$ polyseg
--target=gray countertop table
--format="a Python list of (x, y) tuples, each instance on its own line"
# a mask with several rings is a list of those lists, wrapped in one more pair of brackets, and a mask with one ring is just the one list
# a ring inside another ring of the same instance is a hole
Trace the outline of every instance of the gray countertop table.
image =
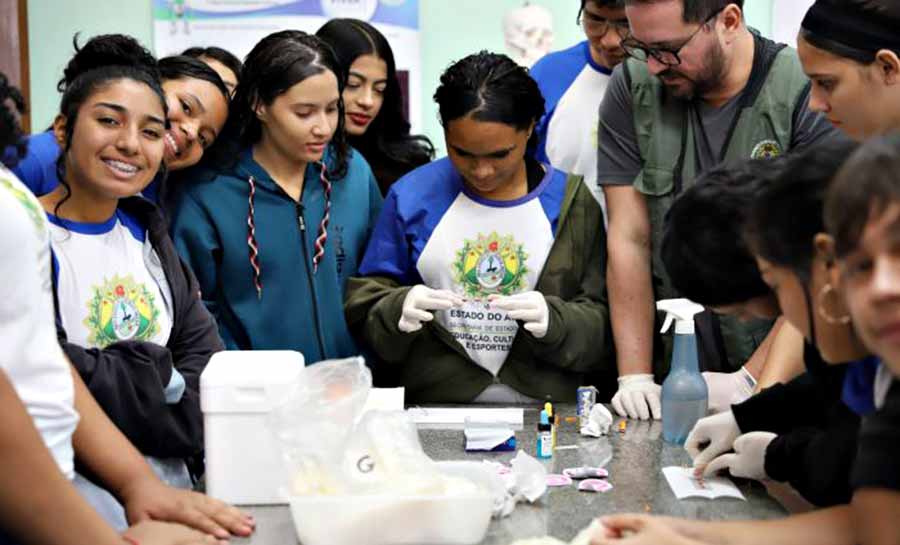
[[(580, 436), (576, 424), (561, 422), (557, 435), (557, 446), (578, 445), (578, 449), (556, 450), (552, 458), (543, 462), (549, 473), (561, 473), (564, 468), (582, 466), (605, 466), (614, 489), (606, 493), (579, 492), (576, 486), (549, 488), (544, 497), (534, 504), (520, 503), (509, 517), (492, 521), (483, 545), (507, 545), (518, 539), (549, 535), (565, 541), (570, 540), (599, 515), (627, 512), (650, 513), (706, 520), (777, 518), (787, 513), (758, 483), (743, 482), (738, 485), (748, 501), (724, 498), (714, 500), (698, 499), (677, 500), (660, 470), (665, 466), (690, 466), (690, 459), (683, 447), (663, 442), (661, 422), (628, 421), (625, 433), (619, 433), (617, 417), (608, 437), (594, 438)], [(257, 530), (250, 539), (232, 539), (230, 543), (242, 545), (293, 545), (298, 544), (288, 506), (241, 506), (257, 519)], [(425, 452), (435, 460), (494, 460), (508, 463), (516, 453), (465, 453), (463, 429), (420, 429), (420, 436)], [(526, 407), (524, 428), (516, 432), (517, 447), (534, 456), (538, 410)], [(558, 406), (561, 417), (574, 414), (574, 405)]]

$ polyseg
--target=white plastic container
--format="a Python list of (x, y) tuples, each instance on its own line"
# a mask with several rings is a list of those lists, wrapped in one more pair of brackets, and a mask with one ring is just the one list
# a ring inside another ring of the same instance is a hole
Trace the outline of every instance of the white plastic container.
[(204, 414), (206, 470), (206, 490), (209, 495), (232, 504), (284, 504), (289, 503), (281, 490), (286, 474), (281, 448), (267, 421), (270, 411), (302, 380), (305, 363), (302, 353), (291, 351), (222, 351), (213, 356), (200, 377), (201, 407)]
[(475, 545), (484, 539), (491, 519), (494, 500), (492, 491), (497, 487), (496, 477), (482, 462), (438, 462), (439, 469), (446, 474), (469, 479), (479, 485), (480, 491), (466, 495), (442, 496), (392, 496), (376, 495), (294, 496), (290, 498), (291, 512), (298, 538), (303, 545)]

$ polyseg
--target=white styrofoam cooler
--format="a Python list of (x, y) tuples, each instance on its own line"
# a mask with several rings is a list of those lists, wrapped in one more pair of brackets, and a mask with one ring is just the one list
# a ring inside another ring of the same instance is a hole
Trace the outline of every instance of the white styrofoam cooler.
[(212, 357), (200, 378), (201, 406), (204, 416), (206, 471), (206, 490), (209, 495), (232, 504), (284, 504), (289, 503), (280, 490), (287, 477), (280, 446), (268, 423), (269, 413), (303, 378), (305, 362), (302, 353), (291, 351), (222, 351)]

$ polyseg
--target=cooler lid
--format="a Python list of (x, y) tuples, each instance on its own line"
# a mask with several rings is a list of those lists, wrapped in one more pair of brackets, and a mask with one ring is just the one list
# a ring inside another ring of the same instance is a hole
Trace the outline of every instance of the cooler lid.
[(200, 377), (201, 408), (204, 413), (268, 412), (274, 406), (302, 380), (305, 367), (305, 359), (299, 351), (223, 351), (213, 355)]

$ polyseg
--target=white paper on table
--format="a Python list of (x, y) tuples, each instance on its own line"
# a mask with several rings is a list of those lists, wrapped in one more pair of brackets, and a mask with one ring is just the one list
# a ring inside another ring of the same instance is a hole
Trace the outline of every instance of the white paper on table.
[(504, 429), (500, 427), (494, 427), (490, 428), (465, 428), (464, 435), (466, 440), (465, 451), (489, 451), (506, 442), (514, 436), (514, 432), (508, 428)]
[(694, 476), (694, 469), (674, 466), (662, 468), (662, 470), (672, 490), (678, 499), (683, 499), (689, 497), (699, 497), (711, 499), (723, 497), (730, 497), (746, 501), (744, 496), (731, 480), (723, 477), (705, 477), (700, 483)]
[(405, 388), (400, 387), (396, 388), (371, 388), (367, 400), (363, 408), (362, 413), (372, 410), (399, 411), (404, 411), (405, 395)]
[(461, 425), (465, 424), (467, 419), (471, 422), (490, 423), (500, 423), (521, 428), (524, 421), (523, 413), (524, 409), (520, 408), (477, 408), (473, 407), (457, 408), (437, 408), (417, 407), (408, 409), (408, 413), (416, 424), (456, 424)]

